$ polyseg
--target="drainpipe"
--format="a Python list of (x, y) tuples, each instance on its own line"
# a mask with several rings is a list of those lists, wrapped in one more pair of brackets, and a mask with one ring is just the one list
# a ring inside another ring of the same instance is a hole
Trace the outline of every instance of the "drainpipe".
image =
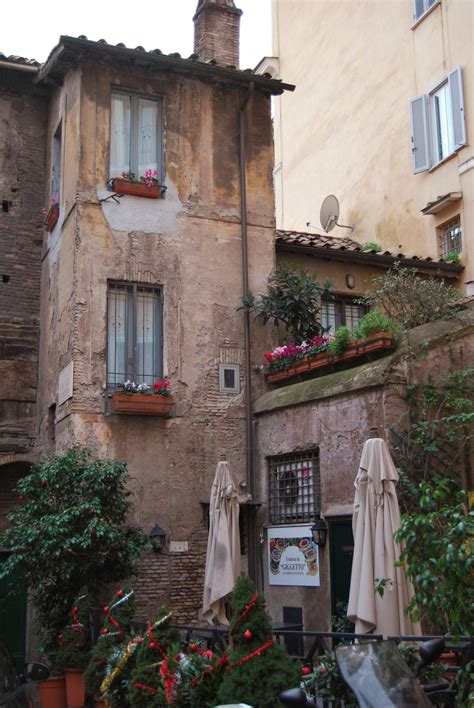
[[(252, 81), (240, 105), (238, 114), (239, 126), (239, 152), (241, 219), (242, 269), (242, 296), (248, 295), (249, 289), (248, 246), (247, 222), (246, 181), (246, 144), (245, 121), (245, 110), (249, 100), (254, 92), (254, 84)], [(246, 450), (247, 493), (254, 499), (255, 493), (255, 474), (253, 448), (252, 403), (251, 370), (250, 319), (250, 312), (244, 308), (244, 355), (246, 378), (245, 386)], [(257, 575), (256, 560), (256, 546), (255, 523), (253, 512), (247, 515), (249, 522), (249, 547), (248, 551), (249, 574), (252, 579), (256, 580)]]

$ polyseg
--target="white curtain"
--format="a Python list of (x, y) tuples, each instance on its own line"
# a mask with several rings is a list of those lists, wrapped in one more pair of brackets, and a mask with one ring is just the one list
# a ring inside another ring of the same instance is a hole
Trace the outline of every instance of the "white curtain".
[(130, 170), (130, 153), (131, 131), (131, 101), (129, 96), (118, 94), (112, 94), (111, 117), (110, 152), (110, 177), (119, 177), (122, 171), (127, 172)]

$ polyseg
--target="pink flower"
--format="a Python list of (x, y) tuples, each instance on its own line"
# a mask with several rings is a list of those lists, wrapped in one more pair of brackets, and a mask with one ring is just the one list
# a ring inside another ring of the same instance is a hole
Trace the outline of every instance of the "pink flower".
[(156, 169), (152, 171), (154, 172), (152, 173), (153, 177), (157, 177), (158, 173), (158, 172)]

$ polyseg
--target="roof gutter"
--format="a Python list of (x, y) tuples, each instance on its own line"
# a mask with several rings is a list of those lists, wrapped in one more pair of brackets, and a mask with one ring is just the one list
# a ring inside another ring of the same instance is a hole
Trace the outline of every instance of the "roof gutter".
[(1, 68), (20, 71), (32, 73), (38, 73), (40, 67), (26, 64), (21, 64), (19, 63), (0, 60), (0, 70)]

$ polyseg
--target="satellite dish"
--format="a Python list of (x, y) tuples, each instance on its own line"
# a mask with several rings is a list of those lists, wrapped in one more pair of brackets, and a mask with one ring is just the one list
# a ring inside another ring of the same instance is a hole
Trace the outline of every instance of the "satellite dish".
[(334, 229), (337, 224), (339, 213), (339, 203), (337, 199), (334, 195), (329, 195), (323, 201), (320, 212), (320, 222), (323, 230), (327, 233)]

